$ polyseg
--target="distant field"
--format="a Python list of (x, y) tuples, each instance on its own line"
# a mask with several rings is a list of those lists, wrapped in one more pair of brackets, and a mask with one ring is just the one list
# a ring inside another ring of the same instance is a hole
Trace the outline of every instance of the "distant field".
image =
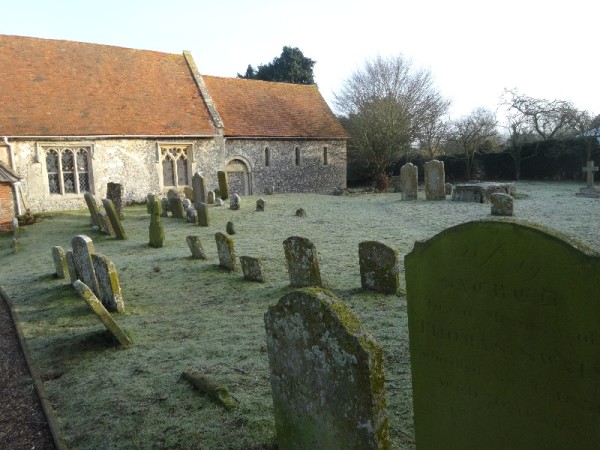
[[(419, 202), (401, 202), (399, 194), (357, 194), (341, 197), (306, 194), (278, 194), (266, 197), (265, 213), (254, 211), (258, 196), (243, 197), (241, 211), (232, 211), (225, 207), (210, 207), (210, 227), (198, 227), (178, 219), (162, 218), (166, 240), (162, 249), (148, 247), (149, 216), (144, 206), (126, 207), (124, 225), (128, 239), (121, 242), (90, 230), (88, 210), (55, 213), (45, 217), (40, 223), (22, 228), (19, 253), (12, 253), (10, 233), (0, 236), (0, 282), (13, 301), (33, 355), (40, 369), (69, 449), (147, 448), (270, 449), (275, 442), (263, 316), (268, 307), (289, 291), (282, 241), (293, 234), (310, 238), (317, 246), (324, 286), (345, 301), (384, 348), (388, 407), (394, 448), (414, 448), (412, 408), (405, 297), (364, 293), (360, 288), (358, 242), (375, 239), (397, 248), (402, 258), (411, 250), (415, 241), (427, 239), (446, 228), (466, 221), (490, 218), (490, 205), (447, 201), (426, 202), (421, 191)], [(70, 239), (79, 233), (92, 237), (97, 251), (112, 259), (120, 273), (126, 311), (114, 317), (135, 343), (124, 351), (108, 344), (101, 324), (65, 281), (53, 278), (52, 245), (70, 248)], [(518, 182), (514, 217), (548, 226), (576, 238), (600, 252), (600, 200), (574, 196), (581, 184)], [(267, 283), (243, 282), (241, 271), (230, 273), (219, 269), (214, 234), (224, 230), (228, 220), (233, 220), (237, 233), (234, 237), (236, 254), (263, 257)], [(203, 370), (216, 381), (226, 384), (241, 406), (228, 412), (191, 388), (179, 375), (187, 368)], [(209, 261), (192, 260), (184, 238), (192, 233), (200, 236)], [(303, 219), (294, 215), (300, 206), (308, 213)], [(404, 265), (401, 261), (401, 280), (404, 287)]]

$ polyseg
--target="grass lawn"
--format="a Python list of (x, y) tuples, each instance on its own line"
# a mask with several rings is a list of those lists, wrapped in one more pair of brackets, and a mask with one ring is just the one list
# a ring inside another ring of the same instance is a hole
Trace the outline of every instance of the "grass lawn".
[[(384, 349), (388, 410), (393, 448), (414, 448), (405, 293), (388, 296), (361, 291), (357, 245), (364, 240), (377, 240), (398, 248), (401, 258), (411, 250), (415, 241), (429, 238), (447, 227), (471, 220), (490, 218), (490, 205), (447, 201), (425, 202), (421, 191), (419, 202), (401, 202), (399, 194), (363, 194), (340, 197), (306, 194), (278, 194), (266, 197), (265, 212), (254, 211), (257, 196), (243, 197), (240, 211), (231, 211), (226, 206), (210, 208), (210, 227), (198, 227), (178, 219), (164, 218), (165, 246), (159, 249), (148, 247), (149, 216), (144, 205), (127, 207), (123, 224), (129, 239), (121, 242), (91, 230), (88, 210), (46, 214), (38, 224), (21, 228), (20, 251), (13, 254), (11, 233), (0, 236), (0, 282), (13, 301), (32, 354), (39, 367), (69, 449), (156, 448), (251, 449), (276, 448), (263, 317), (268, 308), (290, 290), (282, 243), (289, 235), (305, 236), (316, 244), (325, 287), (346, 302)], [(109, 257), (119, 270), (126, 312), (113, 315), (135, 344), (122, 350), (108, 340), (103, 326), (65, 280), (54, 278), (51, 248), (57, 244), (68, 250), (72, 236), (84, 233), (93, 239), (96, 251)], [(595, 199), (576, 197), (579, 183), (518, 183), (515, 217), (551, 227), (600, 250), (600, 203)], [(235, 222), (235, 253), (263, 258), (267, 283), (243, 282), (241, 271), (229, 272), (219, 269), (214, 232), (223, 231), (228, 220)], [(219, 383), (226, 384), (240, 407), (229, 412), (192, 388), (180, 375), (189, 368), (203, 371)], [(192, 234), (200, 236), (208, 261), (192, 260), (185, 238)], [(307, 217), (295, 217), (297, 208), (305, 208)], [(404, 265), (401, 261), (403, 287)]]

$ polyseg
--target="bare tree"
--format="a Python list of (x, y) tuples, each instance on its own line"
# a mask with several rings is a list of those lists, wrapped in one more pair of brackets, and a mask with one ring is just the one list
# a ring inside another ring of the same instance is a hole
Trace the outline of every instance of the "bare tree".
[(439, 112), (432, 110), (428, 116), (427, 120), (423, 121), (423, 126), (418, 134), (418, 138), (420, 149), (425, 152), (430, 159), (434, 159), (443, 153), (444, 144), (448, 137), (451, 129), (451, 123), (449, 119), (442, 116), (441, 112)]
[(349, 145), (349, 157), (360, 161), (367, 168), (382, 187), (387, 178), (386, 172), (391, 165), (416, 142), (430, 116), (429, 111), (438, 110), (444, 113), (448, 110), (449, 104), (434, 87), (431, 73), (427, 70), (413, 68), (412, 63), (401, 55), (390, 59), (378, 57), (371, 61), (366, 61), (364, 67), (354, 72), (344, 83), (339, 93), (335, 94), (335, 104), (339, 112), (347, 117), (348, 131), (351, 137)]

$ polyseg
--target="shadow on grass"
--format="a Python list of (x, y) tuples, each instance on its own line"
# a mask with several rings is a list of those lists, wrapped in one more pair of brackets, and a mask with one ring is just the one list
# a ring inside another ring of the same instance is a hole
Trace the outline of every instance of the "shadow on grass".
[(106, 330), (102, 329), (91, 331), (73, 333), (58, 335), (48, 342), (49, 348), (48, 353), (51, 359), (62, 360), (67, 354), (69, 359), (73, 360), (85, 358), (90, 354), (96, 354), (108, 350), (120, 350), (119, 342)]

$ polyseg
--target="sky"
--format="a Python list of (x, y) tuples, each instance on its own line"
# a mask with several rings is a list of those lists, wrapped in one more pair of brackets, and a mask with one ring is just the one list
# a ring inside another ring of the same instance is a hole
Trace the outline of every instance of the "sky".
[(505, 89), (515, 89), (521, 94), (537, 98), (567, 100), (579, 109), (600, 115), (600, 60), (598, 56), (598, 17), (590, 0), (383, 0), (168, 0), (0, 0), (2, 15), (0, 34), (78, 41), (181, 54), (183, 50), (189, 50), (202, 74), (229, 77), (245, 72), (248, 65), (267, 64), (280, 55), (284, 46), (298, 47), (307, 58), (317, 61), (313, 71), (320, 91), (335, 113), (334, 98), (349, 77), (375, 57), (391, 58), (401, 55), (410, 60), (415, 68), (430, 70), (440, 92), (452, 102), (450, 118), (457, 119), (480, 107), (496, 111), (502, 119), (502, 108), (498, 109)]

